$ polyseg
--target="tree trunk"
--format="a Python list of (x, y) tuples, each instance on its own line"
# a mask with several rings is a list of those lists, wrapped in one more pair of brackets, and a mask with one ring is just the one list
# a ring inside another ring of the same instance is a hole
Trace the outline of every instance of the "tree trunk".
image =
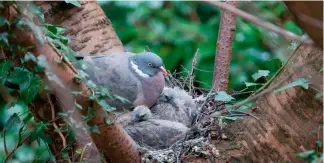
[[(107, 53), (125, 51), (121, 42), (117, 36), (111, 23), (97, 2), (87, 1), (89, 2), (80, 2), (82, 6), (78, 7), (62, 2), (37, 2), (37, 5), (41, 7), (44, 12), (46, 22), (52, 24), (61, 26), (68, 30), (63, 34), (72, 40), (68, 45), (80, 55), (95, 55), (101, 53)], [(101, 134), (94, 134), (92, 133), (90, 138), (85, 132), (78, 137), (82, 140), (80, 145), (83, 149), (87, 144), (92, 142), (91, 138), (95, 143), (99, 150), (104, 151), (106, 156), (113, 162), (139, 162), (139, 157), (138, 153), (134, 151), (135, 148), (133, 140), (126, 134), (120, 126), (112, 125), (104, 125), (102, 124), (104, 120), (102, 115), (104, 114), (102, 109), (96, 109), (96, 117), (90, 122), (99, 126), (99, 130)], [(93, 145), (85, 151), (85, 158), (90, 159), (96, 153), (96, 149)]]
[[(269, 94), (258, 99), (252, 107), (251, 114), (255, 114), (260, 119), (250, 118), (245, 118), (241, 121), (237, 121), (230, 124), (226, 131), (231, 141), (221, 141), (217, 142), (219, 148), (223, 147), (222, 155), (224, 155), (231, 160), (239, 160), (243, 162), (300, 162), (294, 155), (304, 150), (314, 149), (316, 140), (322, 140), (321, 124), (323, 112), (322, 107), (324, 102), (320, 99), (315, 100), (315, 96), (316, 92), (311, 88), (306, 89), (296, 86), (285, 90), (276, 94)], [(323, 58), (321, 50), (311, 47), (300, 45), (289, 60), (287, 64), (269, 86), (270, 87), (286, 78), (292, 74), (292, 76), (281, 85), (286, 85), (294, 81), (298, 78), (304, 78), (311, 81), (310, 87), (323, 91), (323, 82), (321, 69)], [(314, 62), (310, 63), (309, 59), (317, 55), (318, 57)], [(301, 68), (297, 68), (295, 65), (299, 63), (306, 64)]]
[[(62, 109), (71, 109), (75, 107), (74, 101), (83, 106), (83, 112), (74, 114), (78, 123), (81, 115), (87, 116), (87, 109), (89, 105), (89, 91), (87, 87), (81, 83), (76, 83), (74, 79), (74, 69), (65, 62), (58, 64), (53, 60), (60, 60), (60, 55), (47, 43), (39, 43), (35, 35), (31, 32), (14, 29), (15, 34), (20, 37), (10, 40), (10, 44), (19, 44), (27, 47), (33, 47), (29, 49), (36, 57), (41, 54), (45, 56), (51, 71), (55, 74), (65, 87), (59, 86), (55, 81), (48, 79), (44, 73), (40, 74), (41, 78), (46, 81), (55, 96), (51, 97), (46, 94), (42, 94), (43, 101), (33, 103), (29, 108), (35, 118), (35, 122), (54, 120), (48, 126), (45, 132), (50, 136), (53, 141), (50, 147), (57, 162), (67, 162), (67, 159), (62, 156), (64, 150), (68, 152), (70, 157), (75, 156), (75, 144), (72, 142), (63, 143), (66, 138), (66, 132), (54, 130), (55, 123), (59, 126), (67, 126), (63, 119), (53, 119), (52, 112), (55, 116)], [(65, 34), (69, 36), (72, 41), (70, 45), (76, 51), (80, 53), (89, 54), (104, 53), (116, 51), (124, 51), (123, 47), (112, 27), (110, 22), (96, 2), (82, 2), (82, 7), (78, 8), (70, 4), (68, 5), (64, 2), (37, 2), (37, 4), (43, 7), (46, 17), (48, 23), (61, 25), (68, 29)], [(87, 160), (95, 155), (87, 154), (89, 148), (84, 147), (89, 143), (94, 142), (97, 147), (108, 157), (110, 162), (140, 162), (140, 158), (133, 141), (120, 126), (106, 124), (105, 119), (105, 113), (100, 106), (92, 105), (96, 113), (94, 118), (89, 121), (90, 125), (97, 125), (101, 134), (94, 133), (90, 133), (91, 139), (86, 133), (82, 133), (76, 137), (76, 142), (83, 142), (83, 144), (78, 146), (86, 152), (85, 157), (88, 162), (90, 161), (99, 162), (95, 160)], [(4, 15), (11, 23), (18, 15), (14, 6), (10, 6), (4, 10)], [(75, 99), (70, 93), (71, 90), (81, 91), (86, 96), (80, 96)], [(82, 161), (80, 157), (69, 158), (70, 162)], [(67, 144), (69, 148), (65, 149), (63, 144)], [(113, 121), (112, 117), (106, 117)]]
[(114, 29), (110, 21), (96, 1), (85, 1), (83, 2), (79, 2), (83, 5), (81, 7), (77, 7), (73, 5), (62, 2), (34, 2), (41, 7), (44, 12), (45, 18), (47, 23), (63, 26), (67, 31), (64, 35), (71, 39), (71, 43), (68, 44), (74, 51), (82, 55), (93, 55), (103, 53), (116, 52), (125, 51), (121, 42), (116, 34)]

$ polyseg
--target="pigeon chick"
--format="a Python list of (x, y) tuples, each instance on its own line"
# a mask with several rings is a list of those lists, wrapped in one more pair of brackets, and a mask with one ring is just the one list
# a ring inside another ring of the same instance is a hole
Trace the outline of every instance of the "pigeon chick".
[(188, 127), (192, 126), (193, 123), (197, 115), (197, 108), (195, 103), (193, 99), (187, 92), (183, 90), (178, 87), (171, 88), (167, 87), (165, 87), (157, 102), (151, 109), (152, 114), (152, 118), (159, 119), (174, 121), (179, 122), (184, 124)]
[(137, 54), (126, 52), (120, 52), (104, 55), (89, 56), (83, 57), (84, 62), (75, 65), (76, 67), (84, 71), (88, 75), (87, 77), (91, 82), (104, 88), (108, 88), (111, 94), (118, 98), (106, 98), (107, 103), (116, 108), (118, 112), (122, 109), (128, 110), (136, 106), (143, 105), (150, 107), (157, 101), (157, 99), (163, 90), (165, 83), (163, 74), (167, 74), (167, 73), (163, 65), (162, 59), (156, 54), (149, 52), (144, 52)]

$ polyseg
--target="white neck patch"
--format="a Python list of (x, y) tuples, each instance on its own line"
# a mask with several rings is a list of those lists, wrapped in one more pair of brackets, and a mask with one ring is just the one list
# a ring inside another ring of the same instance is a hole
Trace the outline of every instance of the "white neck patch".
[(139, 69), (138, 66), (139, 65), (137, 65), (132, 61), (130, 61), (131, 65), (131, 66), (136, 73), (140, 76), (146, 78), (150, 77), (148, 76), (150, 75), (146, 74)]

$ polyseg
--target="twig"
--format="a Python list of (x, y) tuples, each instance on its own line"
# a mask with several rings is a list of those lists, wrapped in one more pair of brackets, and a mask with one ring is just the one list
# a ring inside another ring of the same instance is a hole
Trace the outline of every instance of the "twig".
[(231, 112), (235, 112), (240, 113), (243, 115), (251, 116), (252, 117), (258, 120), (259, 120), (259, 118), (252, 114), (246, 112), (235, 110), (231, 110), (233, 111), (230, 111), (231, 115), (233, 115)]
[(6, 163), (16, 150), (27, 140), (27, 137), (28, 139), (30, 135), (29, 135), (25, 137), (22, 141), (18, 143), (14, 149), (6, 156), (3, 163)]
[(192, 91), (194, 76), (194, 72), (196, 67), (197, 61), (197, 56), (199, 52), (199, 49), (197, 49), (196, 53), (195, 53), (192, 61), (192, 65), (190, 73), (189, 80), (190, 81), (189, 84), (189, 92), (191, 95), (195, 92), (191, 92), (194, 91), (194, 88)]
[[(53, 126), (60, 136), (62, 140), (62, 143), (65, 150), (66, 147), (66, 140), (64, 136), (55, 122), (54, 120), (52, 123)], [(55, 117), (55, 112), (53, 104), (48, 94), (47, 95), (48, 101), (50, 105), (52, 114), (52, 120), (53, 120), (57, 119)], [(68, 158), (68, 162), (71, 163), (73, 162)]]
[(226, 4), (220, 2), (214, 1), (210, 1), (202, 0), (205, 2), (213, 6), (215, 6), (233, 13), (247, 21), (251, 22), (260, 26), (268, 30), (279, 34), (289, 39), (294, 40), (303, 44), (310, 45), (314, 45), (314, 43), (311, 39), (307, 38), (303, 38), (293, 33), (279, 27), (261, 19), (252, 15), (241, 10)]
[(4, 145), (5, 155), (8, 156), (8, 152), (6, 144), (6, 128), (4, 128), (3, 131), (3, 141)]
[[(186, 84), (188, 77), (189, 79), (189, 94), (193, 95), (192, 94), (193, 92), (191, 91), (195, 90), (193, 88), (194, 72), (196, 68), (197, 60), (197, 56), (199, 52), (199, 49), (197, 49), (192, 60), (191, 65), (191, 69), (190, 73), (188, 70), (187, 73), (188, 71), (188, 76), (184, 81), (184, 85)], [(185, 69), (183, 66), (182, 67)]]

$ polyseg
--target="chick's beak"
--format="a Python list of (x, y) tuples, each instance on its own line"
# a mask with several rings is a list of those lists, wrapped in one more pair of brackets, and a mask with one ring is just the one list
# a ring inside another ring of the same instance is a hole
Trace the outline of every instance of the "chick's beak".
[(160, 71), (165, 75), (169, 74), (168, 73), (164, 67), (162, 66), (158, 68), (160, 69)]

